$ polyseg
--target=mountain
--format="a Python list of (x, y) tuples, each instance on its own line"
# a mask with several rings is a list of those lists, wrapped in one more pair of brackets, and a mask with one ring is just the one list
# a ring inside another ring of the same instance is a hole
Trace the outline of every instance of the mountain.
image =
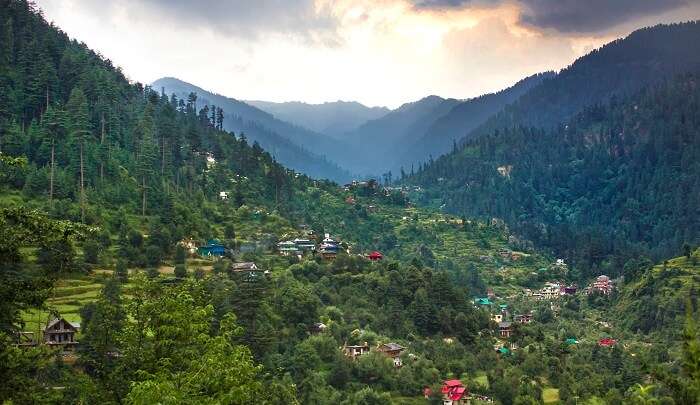
[(222, 109), (226, 118), (223, 123), (224, 129), (238, 133), (243, 133), (252, 141), (258, 142), (264, 149), (269, 151), (277, 160), (291, 168), (317, 178), (326, 178), (341, 182), (349, 179), (351, 175), (326, 158), (328, 151), (334, 152), (338, 146), (338, 142), (320, 134), (275, 118), (272, 114), (238, 100), (210, 92), (191, 84), (175, 78), (161, 78), (152, 83), (152, 88), (162, 91), (169, 95), (175, 94), (179, 99), (186, 100), (190, 93), (197, 93), (196, 108), (214, 105)]
[(410, 180), (427, 188), (421, 199), (426, 203), (443, 204), (450, 212), (472, 216), (499, 217), (540, 246), (547, 246), (568, 257), (576, 266), (594, 271), (600, 266), (622, 267), (628, 259), (642, 253), (660, 259), (676, 254), (684, 243), (700, 244), (700, 136), (700, 90), (698, 74), (685, 74), (645, 88), (632, 95), (613, 99), (610, 103), (593, 105), (552, 130), (527, 127), (507, 128), (469, 141), (456, 151), (428, 165)]
[(528, 126), (548, 128), (556, 125), (590, 105), (607, 102), (610, 97), (629, 94), (647, 85), (663, 80), (676, 74), (700, 70), (700, 21), (679, 24), (660, 25), (635, 31), (625, 38), (616, 40), (580, 58), (554, 77), (550, 77), (466, 135), (463, 140), (471, 139), (505, 127)]
[(378, 119), (369, 121), (346, 135), (347, 141), (352, 143), (356, 151), (348, 156), (343, 160), (339, 160), (340, 164), (356, 172), (371, 174), (381, 174), (391, 169), (392, 156), (401, 145), (413, 143), (419, 138), (433, 121), (445, 114), (460, 101), (455, 99), (445, 99), (433, 95), (414, 102), (405, 104)]
[(367, 121), (377, 119), (387, 114), (390, 110), (385, 107), (368, 107), (357, 102), (336, 101), (319, 104), (309, 104), (301, 102), (283, 102), (279, 103), (273, 102), (246, 100), (247, 103), (271, 114), (280, 119), (301, 127), (307, 128), (318, 133), (342, 139), (344, 134), (355, 129)]
[(413, 143), (402, 147), (402, 155), (399, 159), (399, 163), (405, 167), (413, 163), (428, 160), (429, 156), (437, 157), (450, 151), (455, 141), (459, 141), (469, 132), (540, 83), (544, 80), (555, 76), (554, 72), (545, 72), (528, 77), (508, 88), (495, 93), (491, 93), (467, 100), (452, 107), (450, 111), (430, 124), (420, 139)]

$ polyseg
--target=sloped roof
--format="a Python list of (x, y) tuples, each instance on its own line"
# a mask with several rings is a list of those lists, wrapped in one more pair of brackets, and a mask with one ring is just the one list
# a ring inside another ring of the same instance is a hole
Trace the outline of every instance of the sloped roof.
[(230, 268), (234, 271), (247, 270), (259, 270), (254, 262), (241, 262), (239, 263), (233, 263)]
[(392, 351), (403, 350), (406, 348), (394, 342), (390, 342), (392, 343), (387, 343), (380, 346), (379, 350), (386, 351)]

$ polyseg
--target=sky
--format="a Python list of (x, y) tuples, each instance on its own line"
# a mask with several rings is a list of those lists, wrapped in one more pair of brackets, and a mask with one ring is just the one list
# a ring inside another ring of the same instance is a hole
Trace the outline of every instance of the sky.
[(700, 19), (700, 0), (254, 0), (35, 0), (45, 16), (72, 37), (85, 43), (121, 68), (129, 79), (147, 84), (163, 76), (175, 77), (229, 97), (246, 100), (323, 102), (340, 100), (360, 102), (367, 105), (395, 107), (431, 95), (464, 99), (505, 88), (525, 77), (539, 72), (562, 69), (579, 57), (600, 46), (644, 26)]

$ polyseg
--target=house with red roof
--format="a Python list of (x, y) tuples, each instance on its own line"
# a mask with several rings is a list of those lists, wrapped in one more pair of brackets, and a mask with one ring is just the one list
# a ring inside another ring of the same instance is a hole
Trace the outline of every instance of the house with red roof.
[(377, 251), (373, 251), (368, 255), (368, 259), (372, 261), (381, 261), (383, 258), (383, 254)]
[(609, 338), (603, 338), (598, 341), (598, 345), (601, 347), (610, 347), (614, 346), (617, 342), (615, 339)]
[(443, 383), (441, 391), (443, 396), (443, 405), (466, 405), (470, 403), (468, 397), (469, 393), (467, 389), (460, 380), (447, 380)]

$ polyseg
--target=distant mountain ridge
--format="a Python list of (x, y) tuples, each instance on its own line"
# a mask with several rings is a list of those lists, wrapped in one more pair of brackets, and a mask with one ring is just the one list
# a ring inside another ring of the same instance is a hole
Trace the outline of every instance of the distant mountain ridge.
[(343, 101), (327, 102), (320, 104), (311, 104), (297, 101), (289, 102), (274, 102), (254, 100), (246, 100), (245, 102), (271, 114), (277, 118), (322, 134), (342, 139), (345, 133), (353, 130), (368, 121), (382, 117), (392, 110), (385, 107), (369, 107), (354, 101)]
[(325, 155), (326, 151), (336, 146), (337, 141), (309, 130), (278, 119), (271, 114), (241, 101), (211, 92), (194, 85), (172, 77), (166, 77), (157, 80), (151, 84), (156, 91), (164, 90), (167, 95), (174, 94), (181, 98), (186, 98), (191, 91), (197, 94), (197, 109), (206, 105), (215, 105), (223, 109), (225, 115), (224, 128), (237, 134), (242, 132), (250, 139), (257, 142), (285, 165), (316, 178), (326, 178), (341, 182), (347, 180), (352, 176), (336, 164), (328, 160)]

